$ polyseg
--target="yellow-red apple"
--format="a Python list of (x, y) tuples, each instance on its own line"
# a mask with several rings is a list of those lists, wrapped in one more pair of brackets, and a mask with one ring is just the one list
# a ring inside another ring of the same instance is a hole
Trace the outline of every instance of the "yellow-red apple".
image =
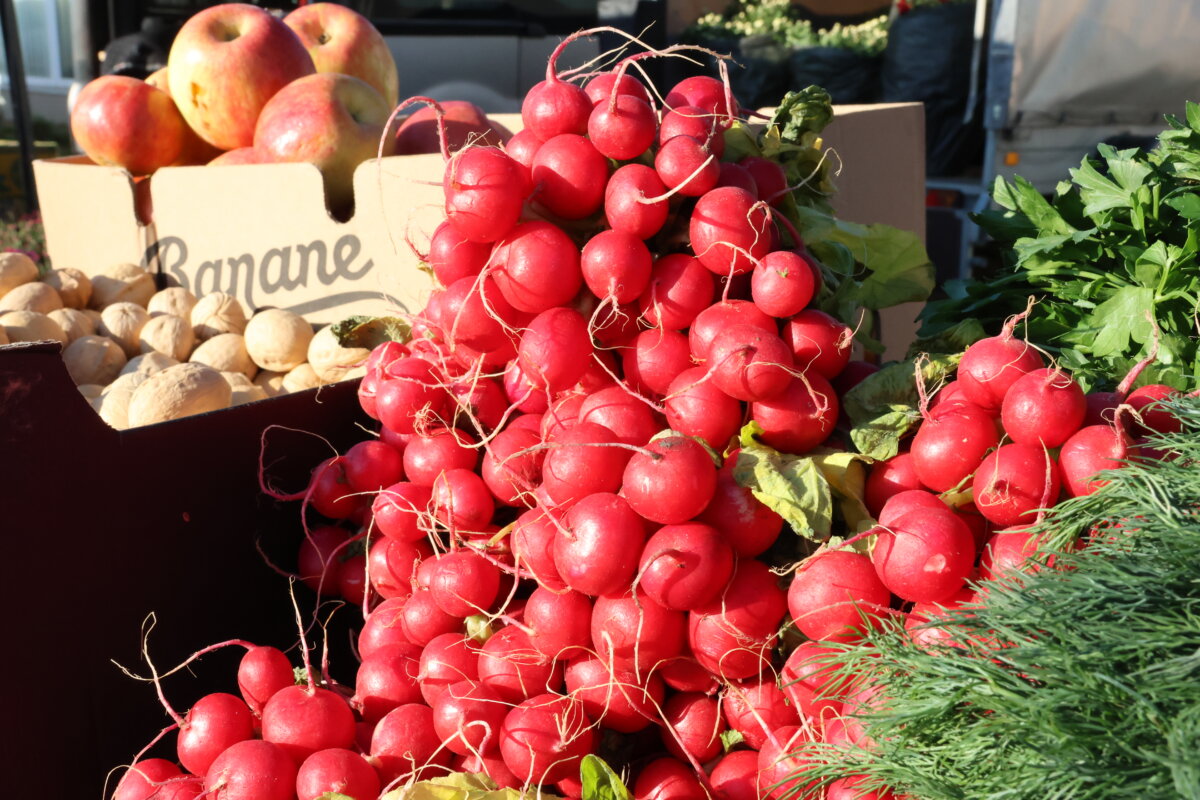
[[(468, 143), (496, 146), (502, 146), (511, 135), (506, 128), (490, 121), (482, 109), (469, 101), (441, 101), (449, 151), (453, 153)], [(396, 137), (396, 154), (405, 155), (441, 152), (436, 115), (432, 107), (424, 106), (407, 118), (398, 129)]]
[[(323, 176), (329, 207), (336, 213), (345, 212), (353, 203), (353, 174), (357, 165), (377, 154), (391, 109), (374, 88), (357, 78), (336, 73), (319, 73), (296, 80), (276, 94), (262, 111), (254, 136), (254, 148), (274, 162), (307, 162), (316, 165)], [(391, 155), (393, 138), (389, 135), (384, 141), (384, 155)]]
[[(177, 166), (200, 165), (205, 164), (221, 154), (221, 150), (205, 141), (185, 122), (186, 130), (184, 136), (184, 143), (179, 158), (170, 166)], [(167, 68), (163, 67), (153, 73), (145, 79), (147, 83), (169, 95), (169, 89), (167, 77)]]
[(132, 77), (109, 75), (90, 81), (80, 92), (70, 118), (72, 134), (86, 155), (97, 164), (123, 167), (134, 175), (147, 175), (176, 161), (184, 147), (186, 123), (169, 95), (151, 85)]
[(284, 22), (296, 32), (314, 62), (317, 72), (346, 74), (363, 80), (377, 90), (391, 108), (398, 104), (399, 78), (395, 60), (383, 37), (369, 20), (346, 6), (329, 2), (318, 2), (299, 7), (284, 17)]
[(279, 90), (296, 79), (316, 72), (312, 60), (297, 36), (287, 25), (263, 9), (247, 4), (230, 3), (211, 7), (192, 16), (179, 31), (168, 55), (168, 79), (171, 95), (187, 123), (208, 143), (225, 150), (252, 145), (258, 114)]
[(271, 163), (271, 159), (265, 154), (252, 147), (244, 147), (227, 151), (219, 155), (208, 162), (208, 166), (222, 166)]

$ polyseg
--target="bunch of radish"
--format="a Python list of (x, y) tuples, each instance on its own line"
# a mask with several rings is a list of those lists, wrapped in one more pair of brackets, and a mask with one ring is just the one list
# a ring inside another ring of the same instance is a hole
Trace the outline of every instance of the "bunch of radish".
[[(871, 623), (901, 614), (922, 621), (971, 598), (966, 581), (1020, 563), (1028, 541), (1020, 529), (1067, 490), (1086, 491), (1093, 469), (1127, 440), (1107, 423), (1084, 427), (1089, 402), (1072, 380), (1007, 331), (967, 350), (957, 382), (937, 392), (908, 451), (871, 469), (865, 501), (879, 522), (871, 555), (846, 547), (819, 550), (788, 579), (767, 560), (785, 521), (734, 479), (736, 433), (752, 419), (764, 444), (786, 454), (803, 454), (827, 442), (838, 420), (840, 393), (871, 370), (851, 358), (852, 328), (812, 307), (823, 272), (775, 205), (790, 191), (783, 170), (771, 160), (722, 163), (723, 132), (741, 112), (726, 82), (688, 78), (661, 98), (629, 72), (637, 55), (577, 86), (554, 72), (558, 50), (521, 110), (525, 127), (503, 147), (466, 146), (447, 159), (444, 183), (446, 219), (433, 233), (426, 260), (438, 283), (406, 343), (388, 342), (372, 350), (359, 391), (363, 410), (382, 424), (378, 435), (319, 465), (302, 497), (324, 522), (307, 527), (296, 571), (318, 594), (343, 598), (363, 611), (354, 688), (342, 687), (306, 661), (298, 684), (286, 656), (269, 648), (250, 648), (237, 678), (243, 696), (209, 695), (178, 720), (178, 763), (146, 758), (125, 774), (115, 799), (214, 797), (223, 800), (311, 800), (331, 792), (361, 800), (452, 771), (483, 773), (498, 785), (581, 798), (580, 761), (590, 753), (621, 753), (637, 800), (781, 798), (806, 788), (804, 744), (862, 740), (854, 712), (876, 702), (881, 688), (832, 680), (829, 641), (857, 641)], [(893, 797), (887, 792), (863, 793), (851, 776), (822, 790), (828, 799)], [(788, 652), (778, 634), (792, 625), (807, 639)], [(974, 488), (974, 505), (951, 505), (951, 501), (965, 485)]]

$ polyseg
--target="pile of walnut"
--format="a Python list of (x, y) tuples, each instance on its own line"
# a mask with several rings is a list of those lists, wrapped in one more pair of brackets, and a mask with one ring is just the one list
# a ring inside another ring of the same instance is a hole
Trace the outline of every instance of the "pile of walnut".
[(312, 325), (294, 313), (279, 309), (263, 309), (249, 318), (237, 298), (221, 292), (198, 298), (181, 286), (156, 291), (153, 276), (133, 264), (121, 264), (91, 278), (75, 268), (54, 269), (40, 276), (37, 266), (24, 253), (0, 252), (0, 344), (49, 340), (62, 342), (65, 366), (80, 391), (108, 424), (118, 429), (142, 426), (303, 390), (357, 376), (368, 351), (340, 348), (328, 327), (314, 333)]

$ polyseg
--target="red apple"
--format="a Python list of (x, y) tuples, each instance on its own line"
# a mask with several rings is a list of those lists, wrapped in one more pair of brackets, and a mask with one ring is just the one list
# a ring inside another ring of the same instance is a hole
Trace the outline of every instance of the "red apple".
[[(270, 160), (278, 162), (306, 162), (314, 164), (322, 173), (330, 209), (336, 212), (348, 209), (353, 202), (353, 172), (359, 164), (377, 154), (391, 110), (376, 90), (357, 78), (335, 73), (319, 73), (297, 80), (280, 91), (263, 109), (254, 135), (254, 147)], [(384, 155), (391, 155), (391, 136), (384, 140)]]
[[(205, 141), (185, 123), (184, 143), (180, 156), (171, 166), (177, 166), (200, 165), (205, 164), (220, 155), (222, 151)], [(156, 71), (146, 78), (145, 82), (164, 92), (169, 94), (169, 89), (167, 75), (167, 68), (163, 67)]]
[[(466, 101), (443, 101), (442, 106), (449, 150), (453, 153), (469, 142), (485, 145), (500, 146), (512, 136), (506, 129), (490, 121), (483, 110), (474, 104)], [(432, 107), (423, 106), (406, 119), (397, 131), (396, 140), (396, 154), (403, 155), (440, 152), (436, 115)]]
[(70, 118), (72, 134), (86, 155), (97, 164), (123, 167), (134, 175), (147, 175), (178, 160), (184, 146), (186, 123), (169, 95), (145, 82), (131, 77), (110, 75), (98, 78), (88, 83), (80, 92)]
[(168, 77), (170, 92), (185, 120), (204, 140), (224, 151), (253, 144), (255, 125), (260, 111), (279, 90), (296, 79), (316, 72), (312, 60), (294, 32), (280, 20), (260, 8), (245, 4), (223, 4), (203, 10), (191, 17), (178, 32), (168, 57)]
[(208, 162), (208, 166), (223, 166), (252, 164), (273, 163), (271, 158), (253, 147), (243, 147), (227, 151), (217, 156)]
[(363, 80), (377, 90), (392, 109), (398, 104), (399, 82), (398, 71), (394, 58), (383, 37), (369, 20), (348, 7), (336, 3), (320, 2), (299, 7), (285, 16), (283, 21), (297, 34), (314, 62), (317, 72), (346, 74)]

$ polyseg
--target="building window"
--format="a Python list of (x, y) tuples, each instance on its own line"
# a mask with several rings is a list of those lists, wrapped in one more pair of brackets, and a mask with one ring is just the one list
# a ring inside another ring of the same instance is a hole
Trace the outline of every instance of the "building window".
[[(15, 0), (14, 4), (27, 82), (32, 87), (67, 87), (74, 76), (70, 46), (70, 0)], [(8, 81), (6, 62), (0, 58), (0, 74)], [(0, 57), (4, 54), (0, 43)]]

